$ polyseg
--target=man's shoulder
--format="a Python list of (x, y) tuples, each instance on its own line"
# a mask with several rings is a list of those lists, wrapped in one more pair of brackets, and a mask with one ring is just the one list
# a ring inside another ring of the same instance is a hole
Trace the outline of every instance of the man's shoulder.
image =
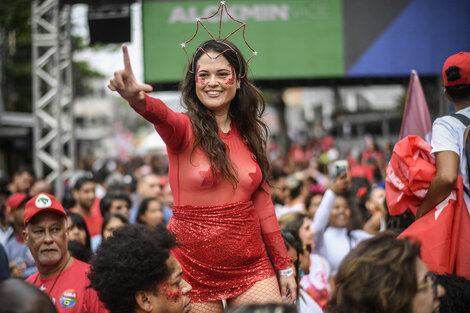
[(89, 271), (90, 265), (75, 258), (73, 258), (74, 262), (71, 266), (74, 271), (82, 271), (85, 273), (87, 273)]
[(435, 125), (438, 124), (449, 124), (453, 126), (460, 125), (464, 126), (463, 125), (462, 122), (455, 117), (451, 115), (446, 115), (436, 118), (433, 124)]
[[(453, 126), (457, 126), (465, 127), (465, 125), (456, 117), (452, 115), (454, 114), (449, 114), (437, 118), (435, 119), (434, 124), (445, 123), (449, 124)], [(464, 116), (470, 119), (470, 109), (465, 108), (467, 109), (460, 110), (454, 113), (455, 114), (459, 114)]]
[(87, 287), (89, 284), (89, 280), (87, 276), (90, 268), (89, 264), (80, 261), (74, 258), (74, 262), (68, 267), (64, 270), (60, 277), (59, 282), (64, 286), (68, 286), (66, 287), (78, 290), (82, 290), (82, 289), (86, 291)]
[(87, 279), (87, 275), (89, 271), (90, 267), (90, 265), (74, 258), (71, 258), (75, 261), (72, 264), (65, 268), (62, 274), (60, 275), (66, 280), (76, 280), (77, 283), (88, 280)]
[(95, 289), (89, 287), (90, 283), (89, 279), (88, 279), (87, 275), (90, 269), (90, 265), (84, 262), (78, 260), (74, 258), (74, 263), (71, 265), (75, 267), (72, 273), (75, 277), (80, 276), (76, 274), (83, 275), (81, 279), (77, 279), (79, 288), (82, 288), (84, 297), (84, 302), (87, 303), (87, 307), (89, 308), (89, 312), (93, 312), (97, 313), (104, 312), (108, 312), (103, 305), (99, 300), (97, 293)]
[(467, 127), (463, 123), (456, 118), (450, 115), (445, 115), (434, 120), (433, 125), (432, 137), (435, 139), (436, 137), (443, 138), (457, 138), (461, 136)]
[(36, 279), (39, 274), (38, 272), (37, 272), (33, 274), (26, 279), (24, 280), (27, 282), (31, 284), (33, 284), (33, 283)]

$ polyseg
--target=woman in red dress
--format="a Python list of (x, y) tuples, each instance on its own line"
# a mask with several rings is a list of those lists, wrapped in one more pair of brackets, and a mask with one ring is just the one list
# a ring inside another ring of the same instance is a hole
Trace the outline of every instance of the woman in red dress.
[(196, 49), (181, 88), (186, 113), (177, 113), (171, 110), (161, 101), (144, 94), (153, 90), (151, 86), (137, 83), (133, 75), (126, 46), (123, 46), (125, 69), (116, 72), (108, 87), (122, 96), (135, 111), (151, 122), (166, 144), (169, 160), (169, 179), (174, 198), (173, 216), (168, 227), (177, 237), (180, 246), (172, 252), (184, 268), (183, 278), (192, 285), (191, 299), (193, 303), (191, 312), (222, 312), (222, 300), (226, 299), (229, 306), (251, 303), (292, 302), (295, 297), (295, 281), (290, 261), (282, 239), (266, 181), (269, 171), (269, 163), (265, 154), (267, 127), (261, 120), (265, 105), (263, 95), (246, 77), (246, 64), (238, 48), (228, 41), (208, 40)]

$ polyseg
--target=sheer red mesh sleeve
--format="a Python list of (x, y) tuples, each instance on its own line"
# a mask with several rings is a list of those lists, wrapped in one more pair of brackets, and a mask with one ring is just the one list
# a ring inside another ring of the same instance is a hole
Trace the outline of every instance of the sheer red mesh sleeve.
[[(260, 221), (262, 236), (273, 265), (276, 270), (285, 269), (292, 266), (282, 237), (277, 219), (269, 192), (265, 192), (258, 189), (253, 195), (252, 200)], [(263, 183), (263, 190), (269, 190), (267, 184)]]
[(181, 147), (186, 136), (188, 126), (190, 123), (189, 119), (184, 113), (177, 113), (168, 108), (161, 100), (151, 97), (145, 94), (146, 104), (146, 110), (142, 112), (137, 112), (147, 120), (153, 124), (156, 130), (166, 144), (168, 149), (172, 151), (178, 151)]

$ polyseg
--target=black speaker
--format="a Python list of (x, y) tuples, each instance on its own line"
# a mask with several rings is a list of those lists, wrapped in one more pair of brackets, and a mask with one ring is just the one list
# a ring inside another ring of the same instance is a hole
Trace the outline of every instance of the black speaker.
[(122, 43), (131, 41), (131, 30), (130, 7), (129, 3), (120, 4), (116, 3), (114, 4), (92, 5), (88, 5), (88, 20), (91, 44), (98, 43)]

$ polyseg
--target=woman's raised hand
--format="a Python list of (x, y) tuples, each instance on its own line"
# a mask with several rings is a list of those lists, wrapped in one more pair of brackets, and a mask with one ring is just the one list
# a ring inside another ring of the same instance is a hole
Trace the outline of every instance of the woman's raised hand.
[(343, 172), (337, 177), (334, 180), (329, 188), (337, 195), (345, 193), (350, 187), (351, 183), (349, 176), (347, 172)]
[(122, 49), (124, 61), (124, 69), (114, 72), (114, 76), (109, 80), (108, 88), (113, 91), (117, 91), (128, 103), (138, 111), (145, 111), (145, 99), (144, 92), (150, 92), (153, 90), (151, 85), (145, 84), (141, 84), (137, 82), (134, 76), (131, 65), (127, 47), (126, 45), (122, 45)]

